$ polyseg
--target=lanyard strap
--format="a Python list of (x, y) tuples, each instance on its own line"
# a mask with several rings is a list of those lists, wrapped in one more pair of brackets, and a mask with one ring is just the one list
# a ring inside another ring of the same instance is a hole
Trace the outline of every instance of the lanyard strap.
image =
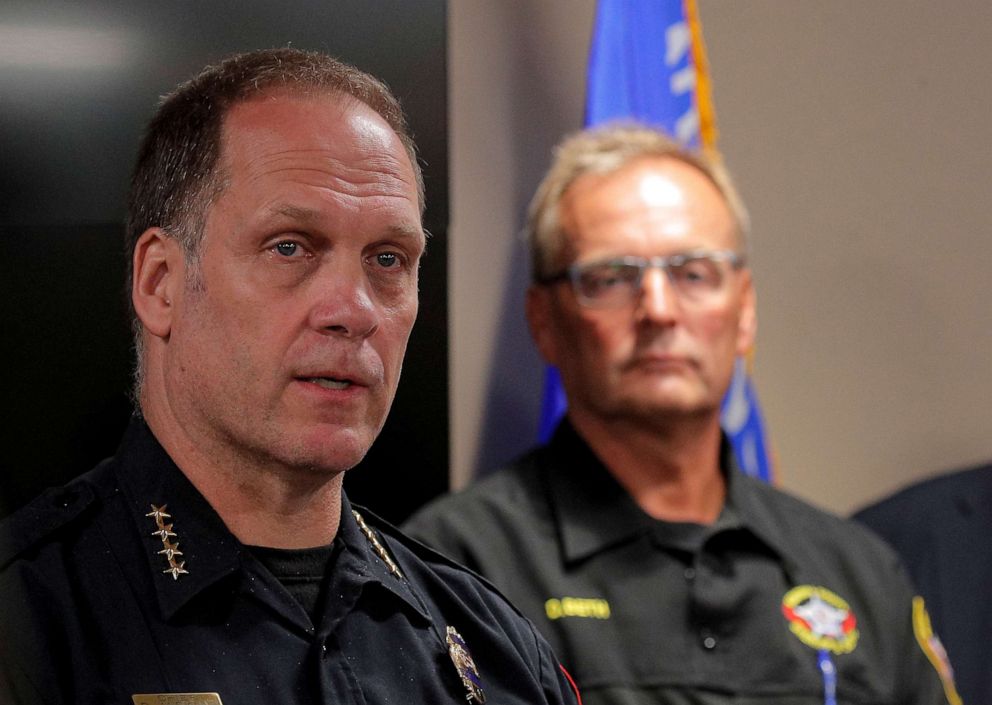
[(820, 649), (818, 652), (818, 664), (823, 678), (824, 688), (824, 705), (836, 705), (836, 668), (830, 656), (830, 652), (826, 649)]

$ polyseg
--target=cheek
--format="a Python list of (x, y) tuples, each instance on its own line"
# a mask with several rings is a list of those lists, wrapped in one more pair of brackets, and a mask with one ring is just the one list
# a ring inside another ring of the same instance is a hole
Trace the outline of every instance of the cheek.
[(418, 311), (415, 297), (412, 305), (397, 306), (387, 310), (383, 316), (380, 326), (380, 336), (376, 348), (384, 361), (392, 367), (397, 368), (401, 365)]
[(714, 354), (722, 357), (727, 350), (732, 354), (736, 354), (739, 321), (737, 316), (724, 312), (713, 312), (697, 317), (693, 326), (693, 332), (695, 336), (707, 349), (711, 350)]
[(622, 361), (628, 358), (636, 346), (636, 332), (631, 324), (619, 320), (603, 319), (583, 322), (575, 332), (574, 338), (569, 342), (571, 349), (584, 351), (587, 358), (591, 358), (597, 362), (609, 362)]

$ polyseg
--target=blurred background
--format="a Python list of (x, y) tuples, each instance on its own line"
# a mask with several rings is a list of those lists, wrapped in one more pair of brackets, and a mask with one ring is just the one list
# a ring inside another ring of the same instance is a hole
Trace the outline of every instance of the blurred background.
[[(937, 4), (920, 0), (749, 0), (745, 2), (698, 0), (709, 57), (721, 149), (753, 216), (752, 260), (758, 291), (759, 328), (753, 371), (781, 486), (823, 507), (846, 513), (918, 477), (992, 458), (992, 300), (992, 216), (988, 167), (992, 151), (992, 3), (982, 0)], [(527, 259), (517, 236), (528, 200), (547, 165), (551, 147), (564, 133), (581, 127), (587, 46), (595, 8), (594, 0), (512, 1), (461, 0), (449, 4), (452, 208), (450, 261), (452, 466), (458, 484), (475, 468), (495, 467), (534, 442), (543, 370), (528, 339), (522, 311)]]
[[(71, 3), (7, 0), (0, 9), (0, 313), (4, 410), (0, 431), (0, 513), (7, 512), (47, 485), (60, 483), (113, 452), (128, 415), (129, 341), (124, 317), (122, 243), (123, 196), (141, 128), (160, 95), (205, 64), (234, 51), (287, 44), (325, 50), (384, 78), (404, 102), (423, 156), (428, 191), (427, 227), (433, 234), (422, 274), (422, 305), (393, 414), (363, 466), (348, 473), (352, 497), (396, 522), (437, 492), (508, 460), (535, 443), (544, 369), (529, 340), (523, 316), (526, 258), (519, 232), (527, 203), (560, 136), (580, 127), (594, 0), (310, 0), (283, 5), (259, 2)], [(723, 153), (751, 210), (760, 325), (753, 371), (781, 487), (843, 514), (919, 477), (992, 458), (992, 421), (986, 401), (992, 391), (992, 305), (989, 300), (992, 230), (987, 169), (992, 101), (992, 2), (967, 0), (942, 5), (921, 0), (757, 0), (735, 3), (699, 0)]]

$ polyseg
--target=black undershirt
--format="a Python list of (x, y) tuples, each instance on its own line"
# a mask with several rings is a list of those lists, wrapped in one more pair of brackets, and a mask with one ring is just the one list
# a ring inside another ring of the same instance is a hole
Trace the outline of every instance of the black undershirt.
[(321, 595), (339, 551), (339, 542), (336, 541), (330, 545), (303, 549), (284, 549), (256, 546), (246, 547), (273, 575), (304, 608), (310, 617), (312, 623), (316, 624), (319, 617), (317, 611)]

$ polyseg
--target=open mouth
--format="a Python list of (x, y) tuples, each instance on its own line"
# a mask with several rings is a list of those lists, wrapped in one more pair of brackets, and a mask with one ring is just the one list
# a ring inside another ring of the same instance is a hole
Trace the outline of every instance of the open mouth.
[(350, 380), (327, 377), (311, 377), (309, 378), (303, 378), (303, 381), (311, 383), (326, 389), (337, 390), (343, 390), (349, 388), (353, 384)]

